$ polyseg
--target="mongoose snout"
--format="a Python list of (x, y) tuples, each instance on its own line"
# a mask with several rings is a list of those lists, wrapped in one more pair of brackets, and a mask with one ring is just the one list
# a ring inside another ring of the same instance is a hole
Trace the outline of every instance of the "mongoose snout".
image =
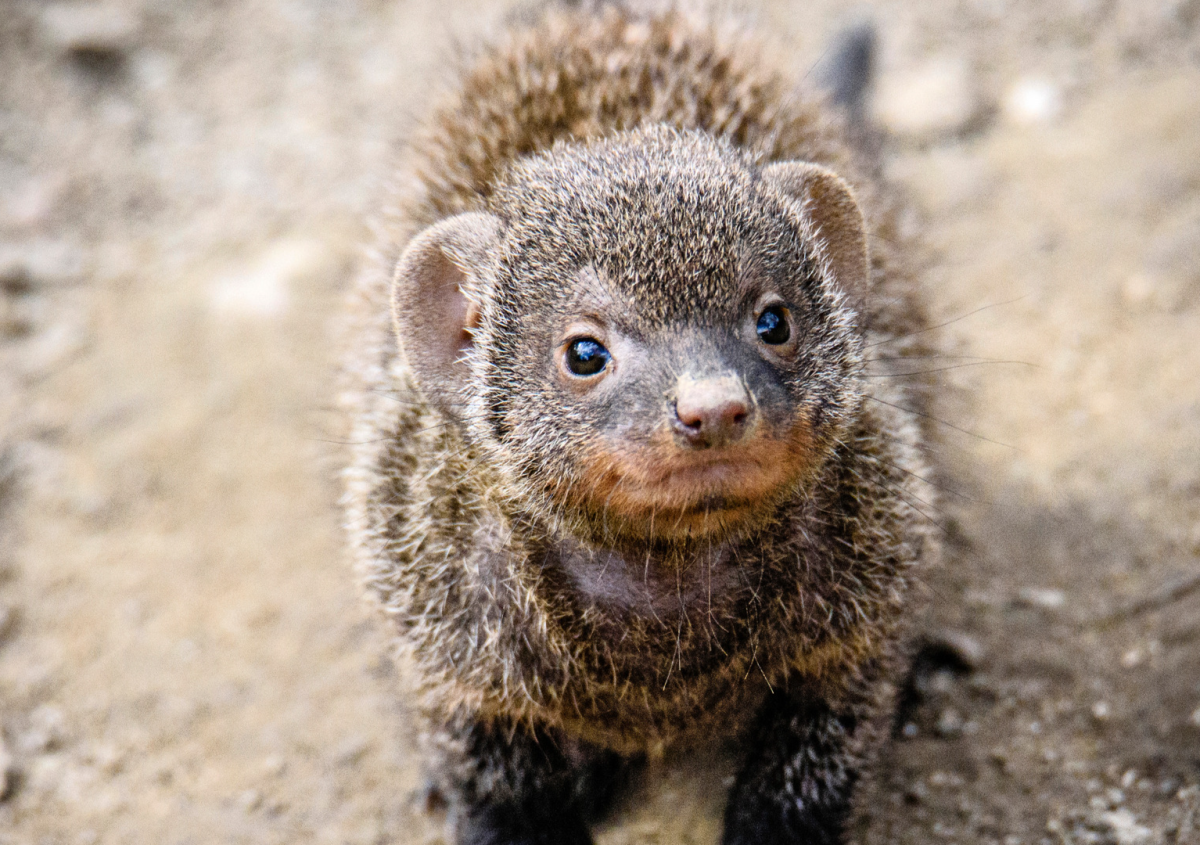
[(753, 401), (741, 379), (735, 373), (697, 379), (686, 375), (677, 382), (673, 424), (681, 442), (690, 447), (699, 449), (718, 448), (733, 445), (744, 439), (753, 428), (756, 414)]

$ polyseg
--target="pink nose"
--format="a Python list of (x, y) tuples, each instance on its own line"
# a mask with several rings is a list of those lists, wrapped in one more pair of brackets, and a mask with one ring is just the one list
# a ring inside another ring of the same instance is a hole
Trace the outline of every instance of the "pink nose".
[(753, 407), (749, 394), (739, 378), (730, 375), (698, 379), (686, 375), (678, 381), (675, 408), (675, 429), (687, 444), (699, 448), (707, 448), (728, 445), (742, 438), (749, 428), (753, 415)]

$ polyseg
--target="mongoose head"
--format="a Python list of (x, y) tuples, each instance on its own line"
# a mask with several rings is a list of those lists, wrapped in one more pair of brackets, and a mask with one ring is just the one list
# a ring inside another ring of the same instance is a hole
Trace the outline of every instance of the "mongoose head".
[(497, 185), (484, 210), (448, 218), (417, 235), (398, 262), (394, 285), (394, 316), (402, 349), (424, 394), (460, 425), (469, 448), (475, 449), (523, 508), (590, 538), (655, 542), (726, 536), (765, 524), (782, 502), (803, 492), (846, 431), (861, 401), (862, 334), (856, 313), (869, 281), (863, 217), (846, 183), (824, 167), (797, 161), (760, 165), (712, 136), (654, 127), (591, 142), (562, 145), (522, 160)]

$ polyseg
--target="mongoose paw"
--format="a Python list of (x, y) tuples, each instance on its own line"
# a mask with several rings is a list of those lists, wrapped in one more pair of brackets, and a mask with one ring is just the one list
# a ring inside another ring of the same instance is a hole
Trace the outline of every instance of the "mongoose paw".
[(592, 836), (581, 816), (572, 808), (542, 808), (538, 811), (511, 805), (486, 805), (472, 808), (458, 821), (456, 839), (457, 845), (593, 845)]
[(727, 810), (722, 845), (841, 845), (844, 841), (845, 814), (841, 812), (816, 810), (804, 807), (798, 801), (785, 799), (778, 802), (741, 802), (739, 806), (732, 806)]

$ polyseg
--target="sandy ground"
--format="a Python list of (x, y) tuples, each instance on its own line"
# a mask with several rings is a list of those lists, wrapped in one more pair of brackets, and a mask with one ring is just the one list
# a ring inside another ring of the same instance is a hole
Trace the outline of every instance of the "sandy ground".
[[(447, 54), (496, 27), (507, 10), (495, 4), (417, 0), (54, 3), (0, 1), (0, 843), (439, 842), (441, 827), (414, 796), (421, 783), (395, 672), (348, 566), (339, 525), (333, 327), (393, 145), (430, 95)], [(935, 518), (952, 538), (950, 565), (928, 579), (930, 648), (876, 794), (868, 843), (1200, 843), (1200, 591), (1187, 588), (1200, 567), (1200, 4), (1194, 0), (934, 0), (845, 9), (833, 0), (763, 3), (746, 14), (785, 43), (801, 77), (836, 30), (869, 12), (882, 30), (878, 115), (893, 131), (886, 167), (914, 196), (913, 224), (928, 236), (929, 283), (947, 359), (944, 458), (949, 470)], [(651, 772), (600, 836), (601, 844), (716, 842), (724, 764), (688, 759)]]

